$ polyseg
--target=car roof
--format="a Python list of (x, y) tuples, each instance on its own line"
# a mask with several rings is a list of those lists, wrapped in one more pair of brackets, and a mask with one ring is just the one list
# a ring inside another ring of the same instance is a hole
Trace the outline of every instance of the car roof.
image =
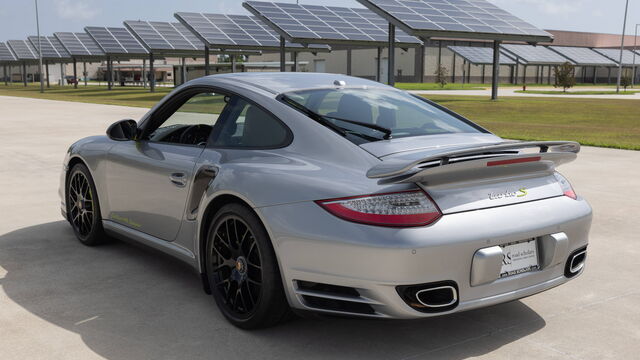
[(299, 72), (243, 72), (241, 73), (231, 73), (208, 76), (200, 79), (204, 81), (211, 80), (230, 81), (238, 85), (257, 88), (268, 91), (275, 94), (285, 93), (299, 90), (316, 89), (334, 87), (339, 84), (335, 82), (345, 82), (339, 86), (350, 87), (386, 87), (386, 85), (366, 79), (338, 74)]

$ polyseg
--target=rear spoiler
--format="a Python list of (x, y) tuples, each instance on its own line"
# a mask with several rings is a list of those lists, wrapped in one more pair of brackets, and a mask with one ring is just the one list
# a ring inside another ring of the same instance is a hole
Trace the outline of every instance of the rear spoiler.
[[(367, 178), (382, 179), (386, 183), (412, 182), (442, 179), (443, 175), (450, 178), (457, 174), (462, 176), (458, 180), (465, 178), (478, 178), (514, 175), (516, 173), (543, 171), (551, 171), (557, 166), (574, 160), (580, 150), (580, 144), (575, 142), (557, 141), (523, 142), (510, 141), (497, 144), (460, 148), (453, 150), (445, 150), (427, 154), (423, 151), (409, 152), (390, 157), (367, 171)], [(538, 148), (538, 152), (522, 153), (522, 150)]]

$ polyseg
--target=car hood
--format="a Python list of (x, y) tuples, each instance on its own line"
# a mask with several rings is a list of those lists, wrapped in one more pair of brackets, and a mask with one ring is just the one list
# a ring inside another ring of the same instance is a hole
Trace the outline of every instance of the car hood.
[(497, 136), (492, 134), (476, 133), (460, 133), (458, 134), (448, 134), (407, 137), (367, 143), (359, 146), (376, 157), (381, 158), (395, 154), (411, 151), (424, 150), (424, 154), (428, 154), (429, 151), (439, 152), (446, 149), (451, 149), (460, 147), (484, 145), (499, 143), (505, 141)]

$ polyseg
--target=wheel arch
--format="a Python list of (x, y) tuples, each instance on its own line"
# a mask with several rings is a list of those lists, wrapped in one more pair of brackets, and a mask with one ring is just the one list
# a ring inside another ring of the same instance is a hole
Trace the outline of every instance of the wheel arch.
[(239, 204), (244, 206), (257, 216), (269, 237), (276, 256), (280, 270), (280, 262), (278, 258), (278, 254), (275, 250), (272, 233), (259, 212), (246, 200), (241, 195), (230, 193), (223, 193), (212, 198), (207, 205), (202, 215), (198, 231), (197, 242), (198, 258), (199, 270), (202, 282), (203, 288), (206, 294), (211, 294), (208, 278), (205, 270), (206, 250), (207, 233), (209, 226), (215, 215), (223, 206), (234, 203)]

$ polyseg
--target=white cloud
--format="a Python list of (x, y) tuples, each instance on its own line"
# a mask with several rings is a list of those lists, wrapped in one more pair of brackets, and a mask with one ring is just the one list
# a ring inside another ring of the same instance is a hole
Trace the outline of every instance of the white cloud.
[(100, 10), (94, 5), (92, 0), (54, 0), (56, 10), (58, 14), (61, 18), (66, 19), (86, 20), (91, 19), (97, 16)]

